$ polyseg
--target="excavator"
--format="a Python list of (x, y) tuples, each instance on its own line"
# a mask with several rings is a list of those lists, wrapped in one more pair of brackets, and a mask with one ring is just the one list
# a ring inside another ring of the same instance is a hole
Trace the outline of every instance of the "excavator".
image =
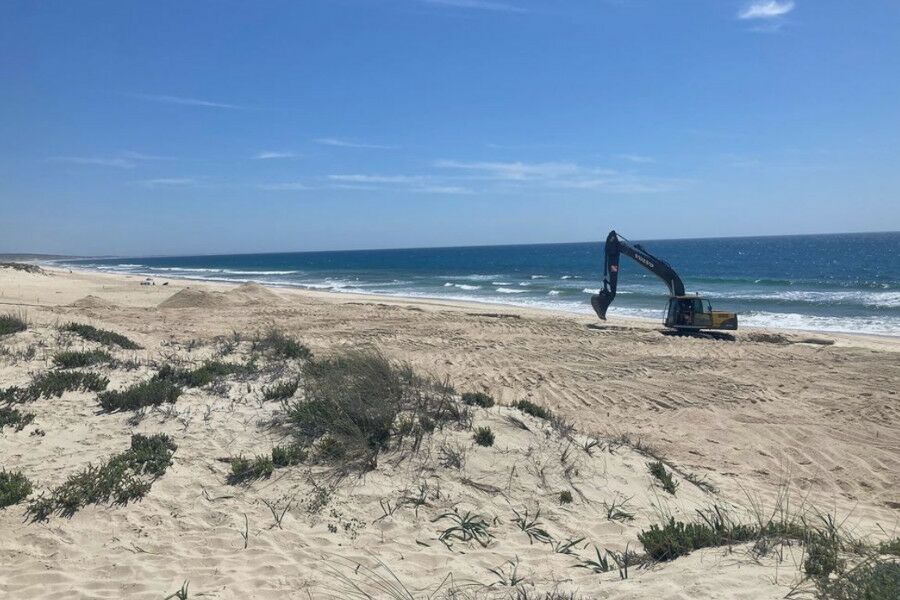
[(651, 254), (639, 244), (633, 244), (612, 230), (606, 239), (605, 248), (605, 264), (603, 289), (591, 297), (591, 305), (600, 319), (606, 320), (606, 312), (616, 295), (620, 255), (625, 254), (664, 281), (669, 289), (669, 301), (664, 323), (666, 327), (680, 333), (688, 333), (706, 330), (737, 330), (737, 313), (718, 311), (713, 311), (709, 301), (698, 295), (687, 295), (681, 278), (669, 264)]

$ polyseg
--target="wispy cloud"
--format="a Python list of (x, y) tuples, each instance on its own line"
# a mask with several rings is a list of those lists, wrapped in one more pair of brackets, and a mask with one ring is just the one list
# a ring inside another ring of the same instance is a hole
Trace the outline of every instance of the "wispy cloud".
[(49, 161), (91, 166), (98, 166), (129, 169), (136, 166), (134, 161), (126, 158), (118, 157), (87, 157), (65, 156), (49, 157)]
[(424, 179), (420, 176), (396, 175), (377, 175), (355, 174), (339, 174), (337, 175), (329, 175), (328, 179), (334, 181), (356, 183), (379, 184), (404, 184), (421, 182)]
[(238, 105), (201, 99), (176, 96), (155, 94), (133, 93), (126, 95), (147, 101), (170, 104), (207, 108), (239, 110), (245, 108)]
[(302, 182), (285, 182), (281, 183), (275, 183), (261, 184), (257, 186), (260, 190), (277, 191), (294, 191), (311, 190), (316, 188)]
[(375, 144), (339, 138), (318, 138), (313, 140), (317, 144), (328, 146), (349, 148), (368, 149), (394, 150), (399, 148), (398, 146), (392, 145)]
[(418, 0), (423, 3), (454, 8), (478, 10), (498, 12), (521, 13), (529, 12), (527, 9), (510, 3), (487, 0)]
[(776, 19), (786, 15), (795, 9), (795, 3), (791, 0), (782, 1), (774, 0), (761, 0), (750, 3), (738, 12), (738, 18), (744, 20), (771, 19)]
[(137, 183), (146, 187), (156, 188), (163, 187), (190, 187), (196, 185), (196, 180), (189, 178), (158, 178), (154, 179), (143, 180)]
[(47, 158), (48, 161), (90, 166), (96, 166), (129, 169), (136, 167), (139, 163), (150, 161), (164, 161), (177, 160), (172, 157), (154, 155), (128, 150), (109, 156), (59, 156)]
[(299, 155), (293, 152), (275, 151), (262, 151), (251, 157), (255, 160), (291, 159), (300, 157)]
[(654, 178), (598, 167), (586, 167), (572, 162), (549, 162), (535, 163), (513, 162), (471, 162), (451, 160), (439, 160), (434, 163), (436, 167), (467, 172), (477, 179), (492, 181), (503, 186), (554, 189), (576, 189), (615, 193), (651, 193), (671, 190), (682, 184), (680, 180)]
[(635, 154), (617, 154), (616, 158), (630, 162), (638, 164), (648, 164), (656, 162), (654, 158), (647, 156)]

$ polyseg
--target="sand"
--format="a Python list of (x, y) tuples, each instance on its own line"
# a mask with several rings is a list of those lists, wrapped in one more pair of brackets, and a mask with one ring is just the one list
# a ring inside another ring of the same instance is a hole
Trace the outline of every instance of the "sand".
[[(508, 597), (512, 591), (491, 568), (509, 575), (514, 561), (527, 589), (573, 591), (583, 598), (782, 598), (800, 578), (801, 548), (757, 558), (746, 546), (701, 550), (672, 562), (631, 569), (627, 581), (615, 570), (600, 575), (575, 565), (600, 550), (640, 549), (637, 533), (669, 515), (684, 519), (716, 503), (744, 515), (757, 503), (770, 508), (786, 488), (794, 502), (836, 514), (855, 535), (875, 539), (897, 531), (900, 514), (900, 339), (748, 329), (728, 341), (662, 335), (656, 323), (621, 320), (599, 323), (581, 316), (473, 304), (401, 300), (159, 279), (156, 286), (139, 286), (140, 277), (52, 270), (52, 277), (0, 269), (0, 312), (26, 310), (30, 330), (0, 339), (0, 387), (27, 384), (33, 374), (51, 369), (50, 357), (58, 348), (89, 349), (100, 346), (57, 332), (59, 322), (82, 321), (126, 334), (145, 348), (113, 353), (131, 369), (100, 367), (115, 390), (151, 376), (153, 361), (175, 358), (195, 363), (228, 352), (226, 360), (246, 356), (253, 335), (274, 326), (307, 344), (320, 357), (349, 348), (370, 347), (447, 380), (458, 389), (490, 392), (501, 405), (473, 411), (475, 426), (490, 426), (498, 438), (492, 449), (473, 445), (471, 431), (450, 428), (427, 437), (418, 453), (385, 455), (371, 473), (339, 479), (320, 465), (281, 469), (270, 479), (243, 486), (229, 486), (223, 457), (261, 453), (284, 440), (284, 429), (272, 425), (280, 406), (260, 399), (263, 380), (188, 390), (169, 412), (150, 412), (138, 424), (129, 424), (129, 414), (99, 414), (94, 393), (72, 392), (26, 406), (37, 418), (21, 432), (0, 431), (0, 467), (25, 472), (40, 492), (127, 447), (131, 433), (166, 432), (179, 444), (174, 463), (141, 502), (123, 506), (90, 506), (69, 519), (54, 516), (46, 524), (24, 522), (21, 504), (0, 511), (0, 598), (165, 598), (189, 579), (192, 598), (350, 598), (350, 588), (390, 569), (411, 591), (461, 586), (470, 597)], [(488, 546), (459, 542), (448, 548), (437, 539), (449, 521), (438, 517), (454, 508), (484, 515), (494, 536)], [(626, 437), (661, 454), (676, 472), (677, 495), (666, 494), (646, 471), (647, 455), (620, 441)], [(555, 552), (552, 545), (530, 540), (511, 520), (527, 508), (556, 540), (578, 540), (574, 555)], [(546, 406), (577, 426), (570, 440), (546, 423), (507, 406), (523, 398)], [(627, 498), (634, 520), (609, 521), (604, 504)], [(467, 457), (463, 469), (442, 466), (442, 447), (464, 447)], [(717, 488), (714, 494), (683, 478), (691, 472)], [(560, 504), (561, 490), (571, 490), (573, 503)], [(418, 510), (402, 497), (424, 497)], [(279, 527), (272, 515), (288, 507)]]

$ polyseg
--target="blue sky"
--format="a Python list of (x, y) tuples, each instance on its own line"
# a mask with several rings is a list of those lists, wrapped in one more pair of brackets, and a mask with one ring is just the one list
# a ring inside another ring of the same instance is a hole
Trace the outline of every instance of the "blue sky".
[(0, 251), (90, 254), (172, 254), (579, 241), (601, 240), (612, 227), (635, 239), (886, 230), (900, 230), (900, 3), (885, 0), (861, 4), (834, 0), (329, 0), (178, 2), (0, 1)]

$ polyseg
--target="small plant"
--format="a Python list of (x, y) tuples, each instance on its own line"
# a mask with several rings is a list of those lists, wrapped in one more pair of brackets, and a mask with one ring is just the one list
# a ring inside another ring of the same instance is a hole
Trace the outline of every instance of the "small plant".
[(556, 553), (561, 554), (570, 555), (574, 554), (574, 548), (584, 540), (583, 536), (581, 538), (565, 540), (554, 540), (550, 542)]
[(452, 445), (445, 441), (439, 448), (439, 455), (438, 459), (439, 463), (442, 467), (460, 470), (465, 466), (466, 456), (466, 448), (458, 444)]
[(704, 477), (700, 477), (693, 473), (687, 473), (684, 477), (686, 480), (702, 490), (711, 493), (716, 493), (717, 488)]
[(629, 511), (627, 505), (631, 498), (631, 497), (620, 499), (618, 493), (610, 503), (604, 502), (603, 505), (606, 511), (607, 519), (611, 521), (630, 521), (634, 519), (634, 513)]
[(188, 600), (189, 596), (188, 595), (189, 581), (185, 581), (180, 589), (167, 597), (163, 600)]
[(287, 400), (294, 396), (299, 386), (299, 381), (295, 379), (277, 383), (268, 387), (264, 387), (262, 391), (264, 401), (280, 401)]
[(434, 523), (446, 519), (452, 521), (452, 525), (440, 533), (439, 540), (451, 549), (453, 541), (460, 541), (465, 542), (474, 541), (483, 547), (487, 547), (494, 538), (490, 532), (488, 522), (480, 515), (469, 512), (461, 515), (456, 508), (452, 512), (443, 513), (431, 521)]
[(256, 479), (269, 478), (274, 472), (275, 466), (271, 456), (257, 456), (253, 459), (247, 459), (242, 457), (238, 457), (231, 460), (231, 473), (228, 478), (228, 484), (235, 485)]
[(109, 391), (98, 395), (98, 401), (102, 409), (107, 412), (114, 412), (135, 410), (149, 406), (157, 406), (163, 404), (174, 404), (182, 391), (180, 387), (166, 380), (152, 379), (134, 385), (124, 390), (118, 391)]
[(462, 394), (461, 399), (464, 404), (471, 406), (478, 406), (484, 408), (489, 408), (494, 406), (495, 404), (494, 398), (487, 394), (480, 392), (468, 392)]
[(291, 445), (287, 446), (275, 446), (272, 450), (272, 462), (274, 466), (278, 468), (296, 465), (301, 463), (307, 459), (308, 454), (306, 450), (298, 445)]
[(65, 325), (61, 328), (64, 331), (71, 332), (88, 341), (93, 341), (106, 346), (117, 346), (124, 349), (131, 350), (137, 350), (143, 348), (128, 338), (118, 333), (107, 330), (99, 329), (90, 325), (76, 323), (72, 322)]
[(573, 502), (573, 497), (571, 491), (567, 490), (562, 490), (559, 495), (559, 502), (564, 505), (569, 504)]
[[(605, 573), (611, 570), (612, 566), (610, 564), (611, 553), (607, 550), (602, 554), (599, 548), (595, 544), (594, 548), (596, 556), (596, 559), (589, 558), (583, 560), (576, 565), (577, 568), (585, 568), (597, 573)], [(613, 558), (613, 562), (615, 563), (615, 558)]]
[(303, 344), (288, 337), (279, 330), (272, 328), (265, 335), (257, 338), (252, 345), (252, 350), (282, 358), (306, 360), (312, 358), (312, 354), (309, 348)]
[(23, 413), (13, 408), (0, 406), (0, 431), (7, 426), (13, 427), (14, 431), (18, 432), (34, 420), (35, 415), (32, 413)]
[(498, 586), (515, 587), (522, 583), (525, 579), (518, 575), (519, 558), (517, 556), (514, 560), (510, 560), (497, 567), (488, 569), (492, 573), (498, 577), (498, 581), (491, 585)]
[(131, 447), (96, 467), (89, 464), (84, 470), (71, 476), (47, 496), (43, 494), (29, 503), (26, 513), (35, 522), (48, 520), (49, 516), (55, 513), (65, 517), (71, 517), (81, 508), (90, 504), (110, 503), (125, 505), (129, 502), (141, 499), (150, 489), (154, 481), (163, 475), (172, 462), (172, 458), (177, 447), (168, 435), (162, 434), (147, 436), (136, 434), (131, 437)]
[(244, 364), (239, 364), (216, 361), (207, 361), (195, 369), (191, 370), (179, 370), (167, 364), (160, 368), (154, 376), (154, 380), (159, 380), (186, 387), (204, 387), (223, 377), (235, 374), (246, 374), (254, 371), (255, 367), (252, 363)]
[(527, 507), (523, 515), (514, 509), (512, 510), (516, 516), (512, 521), (528, 536), (530, 545), (535, 541), (543, 543), (550, 543), (553, 539), (551, 535), (543, 528), (543, 524), (539, 521), (540, 513), (540, 509), (538, 509), (533, 517), (530, 517)]
[(16, 313), (10, 313), (12, 312), (0, 315), (0, 336), (8, 335), (24, 331), (27, 329), (28, 325), (26, 317), (24, 312)]
[(53, 361), (56, 366), (63, 369), (86, 367), (100, 364), (113, 362), (113, 357), (108, 353), (102, 350), (94, 350), (90, 351), (60, 351), (54, 355)]
[(526, 414), (530, 415), (537, 418), (548, 420), (553, 416), (552, 411), (544, 407), (527, 400), (520, 400), (513, 403), (511, 406)]
[(0, 469), (0, 509), (16, 504), (24, 500), (32, 492), (32, 485), (25, 475), (20, 472), (10, 472)]
[(671, 472), (667, 471), (661, 461), (656, 461), (654, 462), (648, 462), (647, 465), (650, 474), (659, 481), (662, 486), (663, 490), (672, 495), (675, 495), (679, 483), (673, 479)]
[(803, 569), (808, 578), (826, 580), (834, 573), (843, 570), (844, 562), (840, 557), (840, 547), (835, 538), (823, 536), (816, 536), (807, 543), (805, 550), (805, 555), (803, 563)]
[(475, 430), (474, 437), (475, 441), (479, 446), (488, 447), (493, 446), (495, 439), (494, 433), (492, 431), (489, 427), (480, 427)]

